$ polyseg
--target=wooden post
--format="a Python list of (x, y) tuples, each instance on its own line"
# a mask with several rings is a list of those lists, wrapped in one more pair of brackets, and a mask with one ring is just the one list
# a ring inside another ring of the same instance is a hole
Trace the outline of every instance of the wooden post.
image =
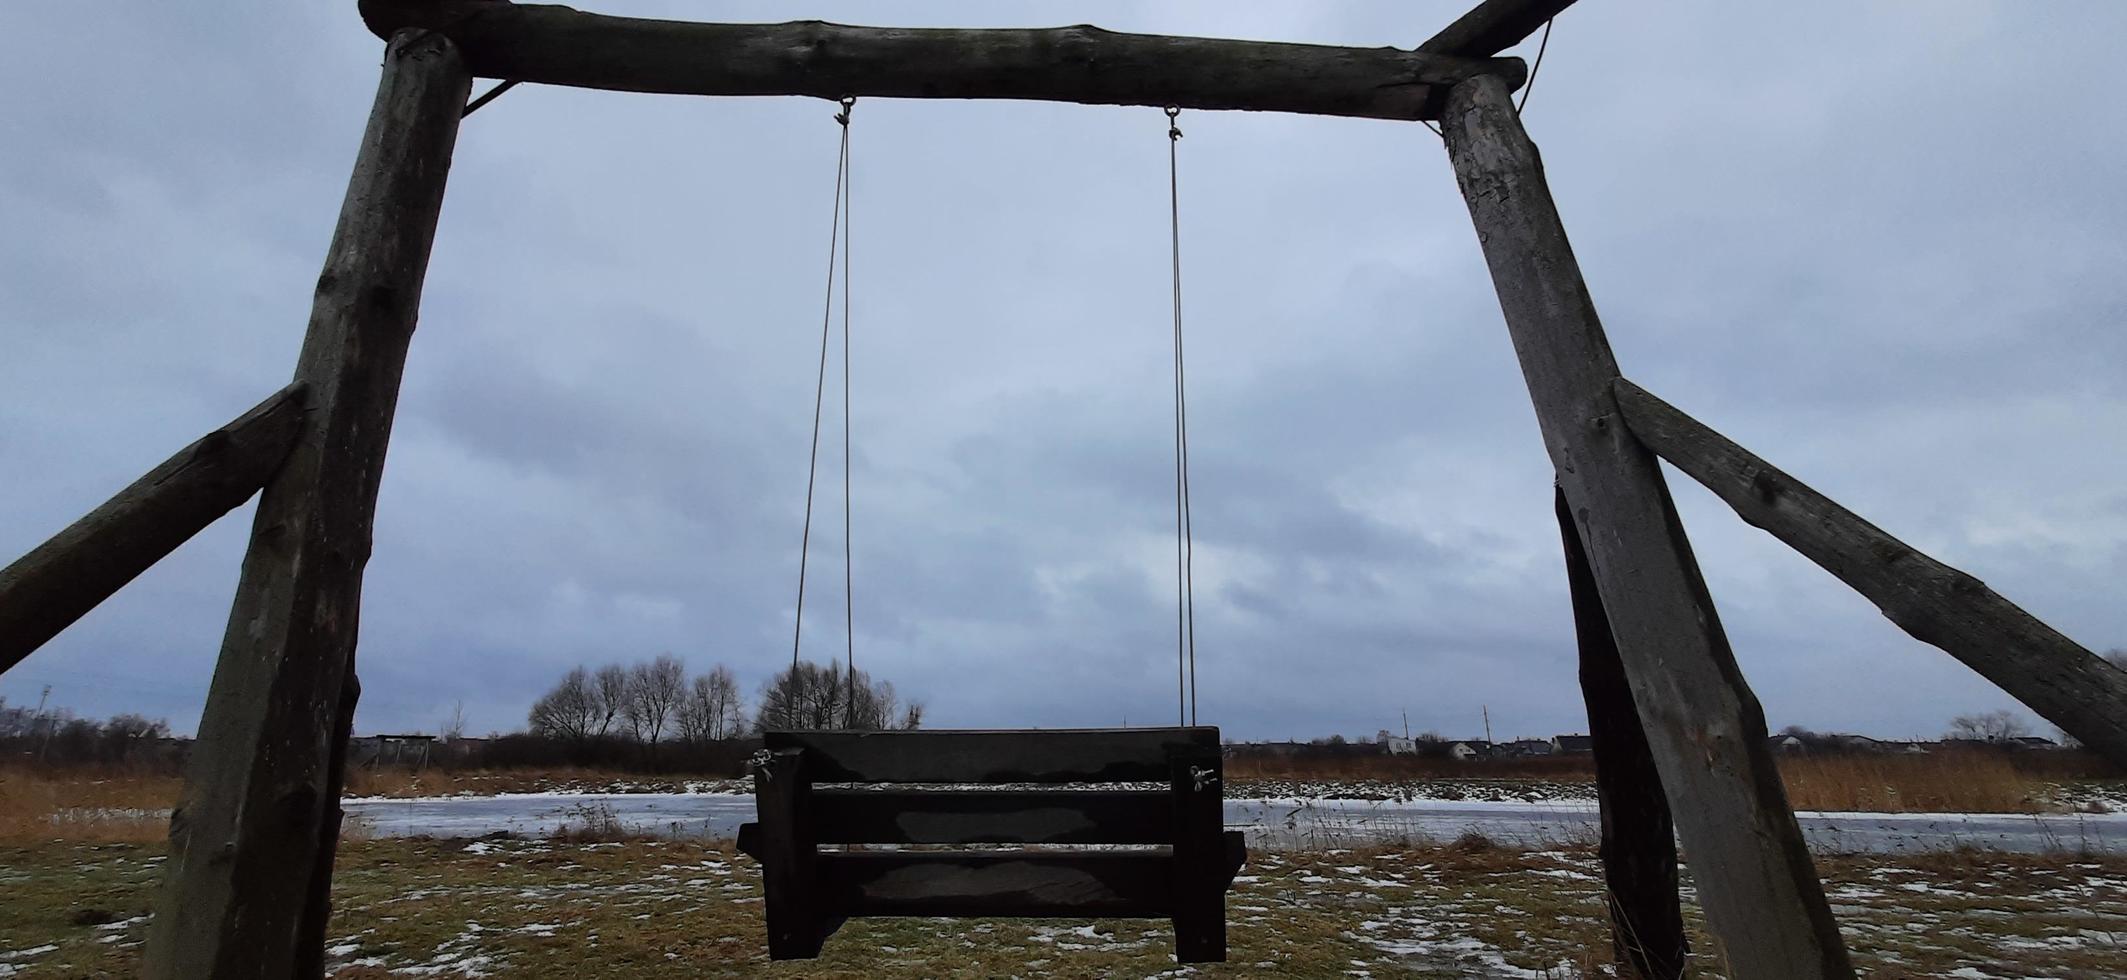
[(330, 761), (340, 728), (339, 710), (356, 640), (362, 570), (370, 554), (374, 507), (398, 390), (462, 109), (472, 80), (454, 45), (440, 34), (410, 30), (392, 39), (385, 51), (381, 81), (322, 273), (294, 377), (311, 388), (311, 408), (294, 449), (262, 494), (227, 630), (181, 795), (171, 819), (171, 847), (144, 958), (151, 979), (290, 977), (326, 817), (331, 813)]
[(765, 917), (768, 925), (771, 960), (816, 958), (827, 934), (816, 872), (817, 850), (809, 817), (811, 786), (803, 749), (762, 750), (754, 765), (754, 774), (759, 835), (755, 856), (762, 866)]
[(360, 684), (350, 660), (348, 673), (344, 681), (327, 772), (327, 809), (320, 822), (317, 854), (313, 862), (310, 884), (297, 941), (297, 961), (293, 973), (294, 977), (321, 980), (325, 977), (324, 953), (330, 919), (330, 895), (335, 855), (344, 820), (340, 799), (344, 789), (347, 751), (360, 694)]
[(1170, 783), (1175, 809), (1172, 870), (1173, 916), (1177, 962), (1184, 963), (1224, 962), (1228, 958), (1224, 897), (1233, 872), (1228, 869), (1223, 819), (1222, 757), (1218, 750), (1176, 753)]
[(1628, 380), (1618, 379), (1615, 393), (1626, 423), (1639, 441), (1720, 496), (1748, 523), (1764, 529), (1868, 598), (1893, 622), (1916, 638), (1942, 649), (2093, 750), (2127, 768), (2127, 673), (2050, 627), (1971, 576), (1914, 549)]
[(284, 461), (304, 423), (304, 388), (298, 383), (275, 393), (238, 418), (184, 448), (101, 505), (0, 572), (0, 672), (5, 672), (197, 533), (255, 494)]
[(1555, 509), (1561, 532), (1579, 652), (1579, 678), (1587, 708), (1596, 769), (1601, 838), (1600, 846), (1615, 956), (1645, 980), (1682, 978), (1689, 951), (1682, 918), (1673, 820), (1584, 547), (1562, 490), (1555, 491)]
[(1442, 121), (1445, 140), (1492, 275), (1546, 444), (1588, 555), (1634, 698), (1721, 954), (1736, 978), (1851, 977), (1852, 968), (1767, 747), (1762, 710), (1738, 670), (1654, 457), (1632, 437), (1618, 418), (1611, 387), (1619, 372), (1548, 190), (1536, 148), (1521, 126), (1506, 83), (1480, 76), (1453, 88)]

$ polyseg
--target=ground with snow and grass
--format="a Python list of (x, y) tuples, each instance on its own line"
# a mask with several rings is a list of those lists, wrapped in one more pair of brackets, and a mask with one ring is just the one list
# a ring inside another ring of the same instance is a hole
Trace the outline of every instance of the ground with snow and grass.
[[(1178, 969), (1171, 960), (1171, 931), (1157, 921), (859, 920), (844, 926), (817, 962), (777, 966), (786, 976), (892, 978), (1027, 976), (1086, 977), (1181, 975), (1578, 977), (1611, 973), (1597, 858), (1584, 846), (1519, 851), (1470, 839), (1415, 848), (1254, 853), (1228, 900), (1231, 958), (1228, 964)], [(672, 977), (761, 975), (767, 968), (757, 868), (722, 842), (667, 840), (580, 843), (500, 837), (480, 840), (382, 839), (350, 842), (342, 848), (328, 952), (335, 977), (458, 976)], [(1818, 864), (1859, 968), (1877, 976), (2112, 977), (2127, 971), (2127, 858), (1951, 853), (1820, 858)], [(135, 974), (162, 849), (152, 844), (49, 844), (0, 848), (0, 978), (84, 977)], [(1713, 949), (1691, 907), (1694, 950)], [(1707, 956), (1695, 967), (1699, 975), (1720, 975), (1721, 964)]]

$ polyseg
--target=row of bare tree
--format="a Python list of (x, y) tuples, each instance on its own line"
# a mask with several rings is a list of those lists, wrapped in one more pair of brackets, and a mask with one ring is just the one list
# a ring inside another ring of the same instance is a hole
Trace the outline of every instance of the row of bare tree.
[(632, 665), (608, 664), (594, 671), (582, 665), (570, 671), (554, 688), (534, 702), (528, 720), (531, 733), (583, 744), (619, 735), (652, 748), (669, 736), (691, 743), (719, 741), (744, 735), (747, 718), (735, 673), (723, 664), (689, 680), (683, 662), (669, 654)]
[(771, 677), (759, 695), (758, 710), (750, 718), (734, 672), (723, 664), (689, 680), (684, 663), (669, 654), (632, 665), (610, 664), (595, 669), (579, 665), (532, 705), (528, 719), (530, 733), (582, 746), (618, 736), (651, 749), (668, 738), (694, 744), (734, 739), (763, 729), (916, 729), (922, 724), (923, 704), (902, 701), (890, 682), (876, 679), (861, 670), (845, 672), (840, 664), (800, 663)]

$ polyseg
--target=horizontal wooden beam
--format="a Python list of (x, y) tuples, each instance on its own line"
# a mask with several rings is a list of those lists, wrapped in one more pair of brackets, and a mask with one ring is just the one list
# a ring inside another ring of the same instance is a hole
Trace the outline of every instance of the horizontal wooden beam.
[(1174, 798), (1168, 790), (1088, 790), (1004, 791), (817, 789), (812, 793), (815, 841), (822, 844), (970, 844), (974, 843), (1075, 844), (1165, 844), (1175, 839)]
[(551, 5), (518, 5), (499, 0), (359, 0), (364, 21), (382, 38), (409, 26), (441, 31), (459, 45), (476, 76), (611, 90), (674, 94), (1037, 100), (1092, 104), (1268, 111), (1406, 120), (1436, 118), (1448, 87), (1478, 73), (1498, 73), (1518, 87), (1526, 75), (1519, 59), (1468, 58), (1403, 50), (1116, 33), (1084, 25), (1044, 29), (910, 29), (845, 26), (814, 21), (773, 24), (714, 24), (608, 16)]
[(186, 447), (80, 519), (0, 572), (0, 672), (6, 671), (207, 526), (254, 495), (281, 465), (302, 427), (305, 388), (291, 384), (244, 414)]
[(958, 783), (1041, 783), (1168, 782), (1175, 756), (1219, 752), (1218, 728), (1208, 726), (1192, 728), (976, 731), (970, 730), (897, 731), (770, 731), (763, 735), (767, 750), (803, 749), (807, 776), (816, 783), (859, 782)]
[(2061, 729), (2120, 766), (2127, 766), (2127, 674), (1994, 592), (1981, 581), (1916, 550), (1630, 381), (1615, 382), (1618, 405), (1631, 432), (1654, 452), (1713, 491), (1750, 524), (1766, 530), (1868, 598), (1893, 622), (1919, 640), (1943, 649)]
[[(1014, 851), (902, 852), (878, 851), (821, 853), (817, 862), (821, 907), (828, 916), (1101, 917), (1156, 918), (1174, 915), (1176, 870), (1173, 855), (1159, 851), (1083, 851), (1020, 850)], [(1240, 831), (1222, 834), (1224, 880), (1217, 883), (1222, 893), (1246, 856)]]
[(1418, 52), (1481, 58), (1492, 56), (1519, 43), (1575, 2), (1575, 0), (1485, 0), (1417, 48)]
[(1173, 908), (1172, 855), (1156, 852), (1061, 852), (1045, 851), (897, 852), (869, 851), (819, 854), (817, 867), (822, 910), (833, 916), (1167, 917)]

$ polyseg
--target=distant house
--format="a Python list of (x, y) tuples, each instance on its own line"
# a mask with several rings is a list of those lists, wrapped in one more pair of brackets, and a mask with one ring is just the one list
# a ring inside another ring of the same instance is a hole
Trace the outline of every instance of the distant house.
[(1525, 757), (1548, 756), (1554, 754), (1554, 747), (1551, 741), (1535, 739), (1520, 739), (1495, 746), (1494, 755), (1513, 757)]
[(401, 765), (424, 766), (429, 762), (433, 747), (437, 741), (436, 736), (424, 734), (381, 734), (351, 738), (349, 748), (349, 760), (357, 765)]
[(1412, 738), (1394, 735), (1384, 728), (1378, 732), (1377, 741), (1385, 753), (1391, 755), (1415, 755), (1417, 751), (1416, 741)]
[(1448, 747), (1448, 755), (1457, 761), (1467, 761), (1491, 755), (1492, 743), (1482, 740), (1463, 740), (1450, 743)]
[(1772, 735), (1768, 739), (1769, 746), (1774, 752), (1787, 753), (1800, 753), (1807, 750), (1807, 746), (1801, 738), (1793, 734)]
[(1551, 743), (1555, 754), (1567, 755), (1576, 754), (1588, 754), (1593, 752), (1592, 735), (1557, 735), (1552, 738)]
[(2059, 750), (2062, 746), (2050, 739), (2037, 736), (2023, 736), (2007, 740), (2012, 746), (2025, 749), (2052, 750)]

